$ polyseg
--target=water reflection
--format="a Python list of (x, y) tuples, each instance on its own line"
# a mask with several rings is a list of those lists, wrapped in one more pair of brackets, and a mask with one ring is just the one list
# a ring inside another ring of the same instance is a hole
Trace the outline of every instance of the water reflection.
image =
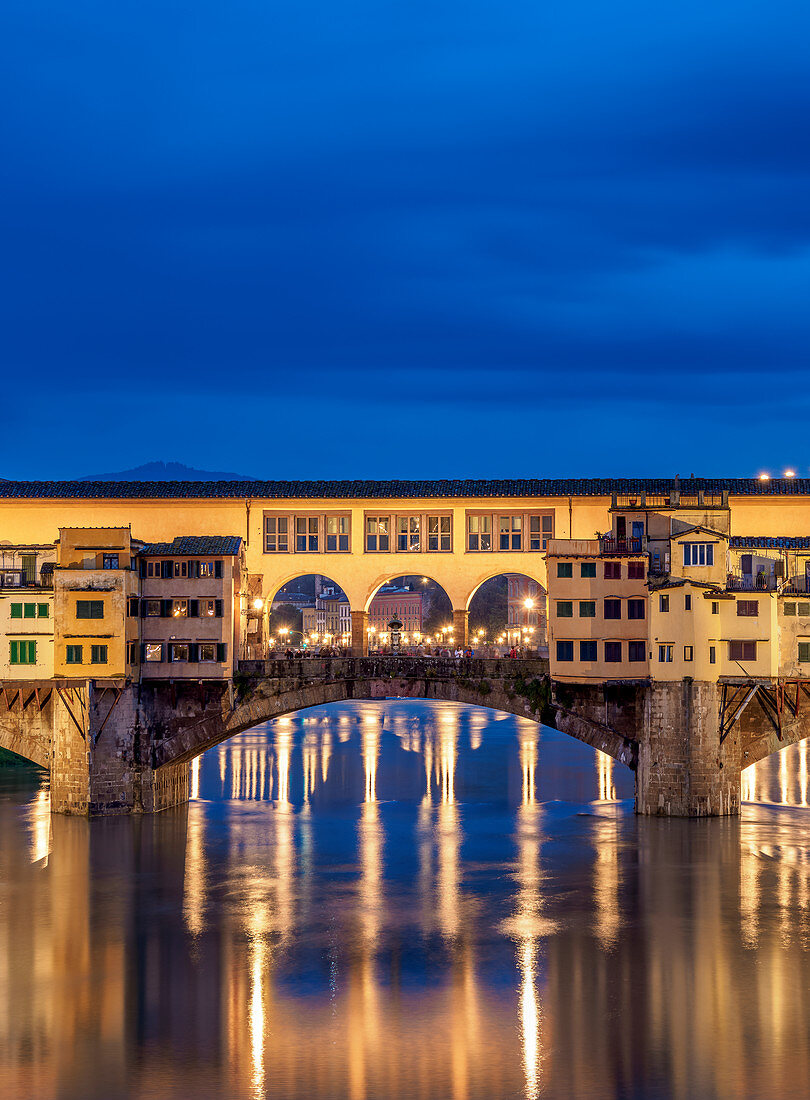
[(464, 707), (397, 702), (324, 707), (250, 732), (202, 757), (193, 776), (190, 806), (151, 818), (91, 822), (49, 817), (47, 791), (38, 772), (13, 781), (0, 774), (0, 1094), (11, 1097), (185, 1097), (476, 1098), (645, 1096), (651, 1098), (801, 1096), (810, 1091), (810, 929), (810, 829), (805, 748), (799, 745), (745, 774), (746, 790), (770, 797), (773, 805), (746, 806), (742, 821), (679, 822), (636, 819), (631, 812), (632, 776), (604, 756), (530, 723)]

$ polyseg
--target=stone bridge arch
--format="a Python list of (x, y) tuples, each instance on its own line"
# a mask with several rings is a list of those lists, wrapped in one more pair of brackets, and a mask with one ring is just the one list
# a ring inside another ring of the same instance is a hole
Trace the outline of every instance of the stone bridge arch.
[(161, 769), (189, 761), (199, 754), (252, 727), (285, 714), (329, 703), (349, 700), (399, 698), (443, 700), (480, 706), (546, 723), (634, 768), (637, 757), (637, 743), (602, 723), (577, 719), (551, 704), (546, 661), (470, 660), (370, 657), (322, 660), (245, 662), (231, 698), (226, 690), (213, 688), (205, 698), (191, 685), (175, 686), (173, 700), (167, 688), (152, 686), (142, 693), (140, 722), (150, 728), (152, 769)]

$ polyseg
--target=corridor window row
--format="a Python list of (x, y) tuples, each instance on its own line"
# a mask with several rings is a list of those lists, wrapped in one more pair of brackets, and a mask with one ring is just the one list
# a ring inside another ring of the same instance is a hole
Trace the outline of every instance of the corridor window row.
[(603, 618), (609, 620), (618, 620), (625, 618), (632, 620), (644, 620), (646, 616), (646, 599), (642, 598), (629, 599), (623, 600), (619, 598), (607, 598), (599, 601), (593, 600), (559, 600), (555, 601), (556, 618), (574, 618), (576, 608), (578, 618), (596, 618), (598, 609)]

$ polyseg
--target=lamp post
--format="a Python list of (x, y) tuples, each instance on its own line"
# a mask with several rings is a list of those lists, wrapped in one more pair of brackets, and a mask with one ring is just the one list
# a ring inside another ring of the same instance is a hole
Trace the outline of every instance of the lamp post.
[(396, 614), (389, 622), (388, 625), (390, 636), (391, 650), (392, 654), (398, 654), (401, 649), (401, 633), (403, 624)]

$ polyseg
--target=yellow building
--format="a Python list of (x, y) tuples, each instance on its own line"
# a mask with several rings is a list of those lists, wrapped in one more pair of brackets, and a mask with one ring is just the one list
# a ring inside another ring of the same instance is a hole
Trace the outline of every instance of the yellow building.
[[(287, 582), (308, 574), (326, 575), (346, 593), (351, 608), (353, 648), (366, 645), (370, 601), (382, 586), (404, 575), (428, 576), (442, 586), (451, 600), (456, 642), (465, 640), (467, 613), (474, 593), (490, 577), (521, 573), (547, 589), (545, 553), (550, 540), (593, 540), (599, 532), (609, 531), (618, 553), (640, 552), (648, 558), (651, 578), (675, 574), (670, 538), (691, 527), (702, 526), (735, 539), (767, 536), (798, 540), (810, 533), (810, 480), (703, 479), (577, 480), (503, 481), (144, 483), (0, 483), (0, 537), (16, 545), (53, 543), (59, 529), (86, 526), (134, 530), (145, 542), (168, 542), (184, 534), (212, 535), (225, 531), (243, 534), (246, 569), (265, 603)], [(786, 579), (805, 584), (801, 559), (787, 551), (781, 555)], [(744, 549), (738, 555), (731, 541), (726, 569), (745, 578)]]
[(104, 679), (137, 676), (139, 662), (138, 575), (135, 566), (135, 555), (138, 544), (132, 539), (130, 526), (113, 528), (59, 528), (57, 544), (57, 561), (54, 571), (54, 674), (58, 678)]
[(548, 617), (549, 654), (555, 678), (572, 681), (646, 678), (649, 674), (647, 620), (648, 616), (647, 561), (640, 552), (619, 547), (610, 539), (588, 540), (551, 540), (548, 547), (549, 586)]

